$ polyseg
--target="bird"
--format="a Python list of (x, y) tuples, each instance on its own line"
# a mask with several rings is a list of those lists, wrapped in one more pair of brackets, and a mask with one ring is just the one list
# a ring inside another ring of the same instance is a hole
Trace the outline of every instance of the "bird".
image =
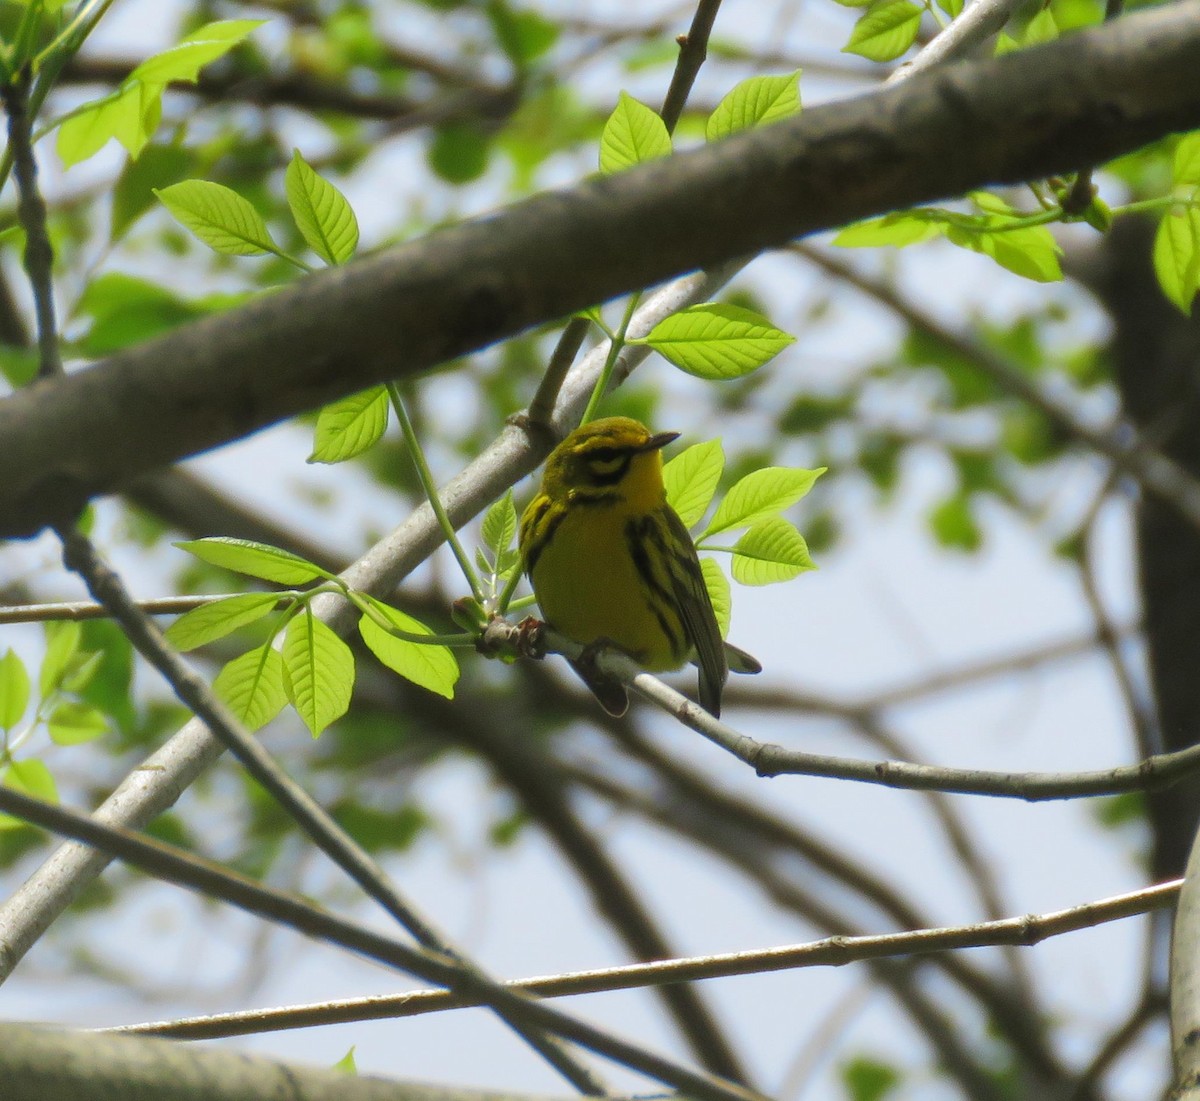
[(623, 715), (629, 706), (626, 687), (596, 670), (593, 651), (606, 645), (615, 646), (651, 673), (678, 669), (693, 660), (697, 665), (700, 706), (718, 718), (727, 672), (758, 673), (762, 665), (753, 657), (723, 640), (694, 543), (684, 523), (666, 500), (661, 450), (680, 436), (677, 432), (653, 433), (637, 420), (616, 415), (592, 421), (572, 431), (548, 456), (539, 491), (523, 512), (518, 546), (543, 620), (567, 638), (588, 648), (573, 666), (609, 714)]

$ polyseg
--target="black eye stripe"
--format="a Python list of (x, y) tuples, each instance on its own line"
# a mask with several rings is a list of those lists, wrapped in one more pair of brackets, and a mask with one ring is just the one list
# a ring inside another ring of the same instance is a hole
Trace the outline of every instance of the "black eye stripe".
[(588, 454), (585, 458), (587, 476), (592, 483), (598, 485), (612, 485), (623, 479), (628, 472), (633, 456), (630, 452), (622, 450), (602, 448)]

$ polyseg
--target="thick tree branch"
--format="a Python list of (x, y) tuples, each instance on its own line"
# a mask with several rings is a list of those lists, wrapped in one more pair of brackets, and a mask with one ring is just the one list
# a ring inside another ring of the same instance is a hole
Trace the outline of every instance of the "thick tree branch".
[(135, 1097), (143, 1101), (243, 1101), (247, 1098), (302, 1098), (306, 1101), (546, 1101), (525, 1095), (451, 1089), (352, 1075), (325, 1068), (282, 1063), (230, 1051), (207, 1050), (156, 1040), (53, 1030), (24, 1024), (4, 1023), (0, 1025), (0, 1074), (6, 1101), (126, 1101)]
[(1200, 4), (1190, 0), (1003, 58), (937, 69), (855, 99), (810, 109), (793, 120), (557, 193), (550, 193), (335, 270), (324, 271), (228, 314), (203, 319), (59, 382), (35, 385), (0, 405), (0, 535), (26, 535), (72, 516), (90, 496), (120, 487), (139, 473), (255, 431), (288, 416), (389, 378), (404, 377), (617, 294), (881, 211), (960, 194), (973, 187), (1030, 179), (1108, 158), (1173, 131), (1200, 125), (1200, 104), (1192, 78), (1200, 65)]
[[(56, 850), (18, 890), (0, 904), (0, 983), (6, 978), (49, 925), (103, 869), (110, 858), (87, 845), (69, 843)], [(173, 805), (185, 789), (222, 754), (223, 746), (200, 720), (194, 718), (125, 778), (93, 815), (98, 823), (139, 828)], [(549, 448), (545, 441), (533, 444), (523, 431), (510, 427), (462, 473), (439, 492), (454, 523), (460, 526), (535, 466)], [(354, 587), (382, 597), (441, 544), (442, 536), (428, 503), (420, 507), (345, 572), (346, 580)], [(630, 331), (639, 336), (664, 317), (717, 291), (722, 276), (687, 277), (651, 296), (640, 309)], [(568, 378), (555, 415), (557, 428), (576, 422), (608, 352), (603, 343), (583, 358)], [(355, 625), (357, 617), (348, 613), (345, 600), (321, 601), (319, 616), (345, 634)], [(630, 345), (621, 353), (630, 365), (648, 354), (644, 346)]]

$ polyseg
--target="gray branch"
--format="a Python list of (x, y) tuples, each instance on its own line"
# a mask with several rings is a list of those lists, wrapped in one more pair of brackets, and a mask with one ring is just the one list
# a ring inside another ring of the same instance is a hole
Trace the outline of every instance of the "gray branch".
[(249, 1097), (262, 1101), (535, 1101), (526, 1095), (441, 1088), (343, 1073), (328, 1069), (302, 1066), (221, 1050), (208, 1050), (163, 1040), (54, 1030), (24, 1024), (0, 1023), (0, 1082), (4, 1082), (4, 1101), (131, 1101), (244, 1101)]
[(0, 405), (0, 536), (22, 536), (72, 517), (91, 496), (119, 488), (138, 474), (237, 438), (375, 383), (405, 377), (615, 295), (883, 211), (962, 194), (970, 188), (1023, 181), (1102, 162), (1173, 131), (1200, 126), (1194, 75), (1200, 68), (1200, 3), (1189, 0), (1002, 58), (938, 68), (857, 98), (809, 109), (794, 119), (564, 191), (552, 192), (310, 278), (223, 315), (203, 319), (60, 381), (35, 384)]

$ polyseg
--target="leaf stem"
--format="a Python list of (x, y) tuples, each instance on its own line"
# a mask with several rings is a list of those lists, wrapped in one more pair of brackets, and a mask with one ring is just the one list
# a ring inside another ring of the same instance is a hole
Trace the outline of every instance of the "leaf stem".
[(631, 294), (622, 320), (615, 334), (611, 337), (608, 355), (579, 424), (586, 424), (593, 419), (597, 408), (607, 391), (618, 358), (626, 343), (626, 333), (642, 295), (641, 290)]
[(347, 599), (376, 625), (393, 637), (418, 645), (440, 645), (450, 647), (474, 647), (477, 641), (476, 635), (468, 632), (459, 632), (448, 634), (421, 634), (405, 631), (394, 624), (376, 607), (370, 598), (346, 586), (344, 590)]
[(425, 493), (442, 531), (467, 581), (476, 600), (483, 604), (485, 599), (479, 579), (457, 536), (441, 501), (430, 470), (398, 386), (394, 381), (389, 381), (386, 386), (410, 455)]
[(497, 600), (495, 610), (500, 615), (504, 615), (509, 608), (512, 597), (524, 573), (524, 557), (522, 556), (518, 567), (513, 570)]

